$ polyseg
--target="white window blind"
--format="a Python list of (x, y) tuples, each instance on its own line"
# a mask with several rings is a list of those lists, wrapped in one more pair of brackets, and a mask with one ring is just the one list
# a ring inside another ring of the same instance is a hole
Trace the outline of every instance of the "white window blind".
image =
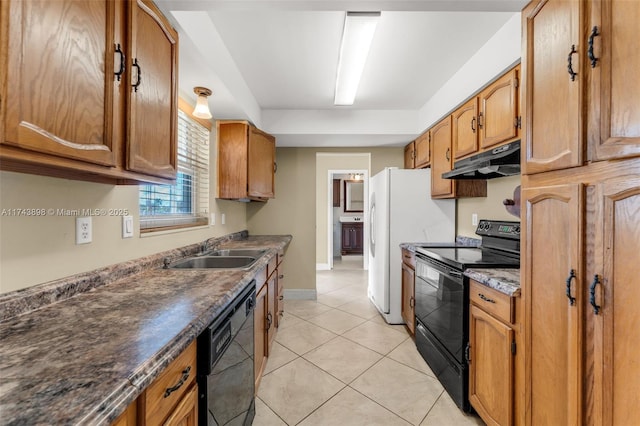
[(140, 229), (201, 225), (208, 224), (209, 197), (209, 142), (210, 134), (209, 130), (189, 117), (184, 111), (178, 109), (178, 166), (176, 183), (172, 185), (152, 184), (144, 184), (139, 186)]

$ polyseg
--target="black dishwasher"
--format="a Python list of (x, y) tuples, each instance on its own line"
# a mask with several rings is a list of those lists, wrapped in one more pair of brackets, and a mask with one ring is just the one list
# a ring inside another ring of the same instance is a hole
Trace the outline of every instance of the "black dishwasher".
[(208, 326), (198, 338), (198, 349), (199, 425), (215, 426), (228, 425), (251, 425), (255, 414), (254, 391), (254, 329), (255, 281), (253, 281), (212, 324)]

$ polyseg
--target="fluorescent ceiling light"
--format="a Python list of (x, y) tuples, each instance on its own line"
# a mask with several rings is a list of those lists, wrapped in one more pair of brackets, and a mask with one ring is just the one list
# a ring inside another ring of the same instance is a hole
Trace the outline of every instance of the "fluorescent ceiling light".
[(381, 14), (380, 12), (347, 12), (346, 15), (338, 63), (337, 72), (334, 105), (353, 105), (355, 97), (364, 67), (379, 18)]

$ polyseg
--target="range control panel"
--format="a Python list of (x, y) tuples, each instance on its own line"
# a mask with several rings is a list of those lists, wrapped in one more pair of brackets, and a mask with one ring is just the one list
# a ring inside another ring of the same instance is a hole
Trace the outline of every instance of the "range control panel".
[(479, 221), (475, 234), (483, 236), (499, 237), (511, 239), (520, 239), (520, 222), (488, 220), (484, 219)]

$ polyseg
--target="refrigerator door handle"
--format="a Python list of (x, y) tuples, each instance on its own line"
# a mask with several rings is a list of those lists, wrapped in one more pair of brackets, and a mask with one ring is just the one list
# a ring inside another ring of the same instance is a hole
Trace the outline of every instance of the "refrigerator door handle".
[(371, 199), (370, 216), (370, 221), (369, 219), (370, 227), (370, 247), (371, 255), (375, 257), (375, 196), (373, 193)]

